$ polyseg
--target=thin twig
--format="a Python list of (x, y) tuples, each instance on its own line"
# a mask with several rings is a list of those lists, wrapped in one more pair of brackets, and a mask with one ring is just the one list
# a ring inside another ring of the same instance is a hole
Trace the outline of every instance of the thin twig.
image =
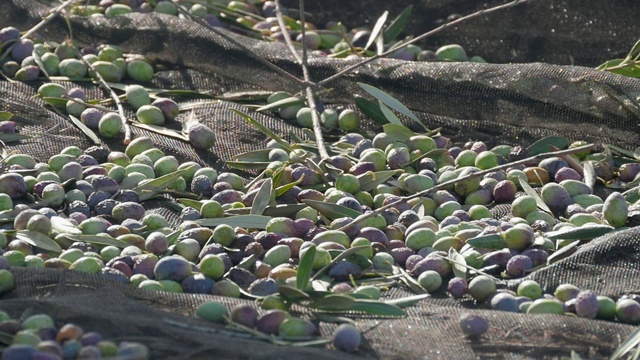
[(118, 112), (122, 119), (122, 125), (125, 131), (125, 137), (122, 143), (126, 145), (130, 143), (132, 139), (131, 127), (129, 126), (127, 118), (126, 118), (122, 104), (118, 96), (114, 91), (108, 84), (94, 66), (85, 59), (76, 48), (76, 53), (80, 60), (84, 62), (95, 74), (101, 86), (110, 93), (111, 98), (113, 99), (118, 109)]
[(354, 225), (364, 220), (372, 217), (381, 213), (385, 210), (412, 199), (425, 196), (436, 191), (444, 189), (459, 182), (485, 175), (492, 172), (509, 168), (513, 166), (525, 164), (529, 162), (536, 161), (550, 157), (572, 154), (587, 150), (593, 149), (596, 145), (594, 144), (590, 144), (583, 146), (559, 151), (555, 151), (543, 153), (520, 160), (508, 163), (484, 170), (469, 174), (465, 176), (441, 183), (429, 189), (407, 196), (403, 197), (399, 200), (381, 207), (371, 212), (361, 215), (346, 225), (337, 230), (345, 231)]
[(193, 21), (213, 32), (229, 42), (245, 51), (252, 56), (261, 63), (265, 65), (271, 69), (282, 75), (288, 79), (293, 81), (299, 84), (303, 84), (304, 82), (281, 68), (265, 59), (258, 56), (252, 51), (245, 46), (241, 44), (234, 39), (218, 29), (210, 25), (201, 19), (192, 15), (184, 6), (179, 4), (174, 0), (167, 0), (175, 5), (183, 15), (189, 18)]
[[(68, 0), (57, 7), (51, 10), (49, 14), (42, 20), (37, 24), (25, 33), (21, 38), (22, 39), (28, 38), (34, 33), (47, 24), (68, 6), (74, 3), (77, 0)], [(14, 43), (6, 49), (4, 53), (0, 56), (0, 60), (3, 60), (9, 53), (16, 43)]]
[(87, 107), (95, 108), (104, 112), (115, 112), (115, 111), (109, 108), (94, 104), (89, 103), (78, 98), (73, 98), (67, 95), (65, 95), (61, 96), (62, 99), (69, 100), (83, 105)]
[(527, 2), (529, 0), (516, 0), (509, 3), (493, 7), (494, 8), (484, 9), (449, 22), (437, 28), (427, 32), (403, 44), (378, 55), (368, 58), (341, 71), (319, 82), (318, 85), (324, 85), (339, 78), (343, 75), (363, 66), (364, 65), (377, 59), (388, 55), (426, 38), (436, 34), (450, 27), (471, 19), (477, 17), (508, 8)]
[(306, 46), (303, 44), (306, 37), (306, 26), (304, 8), (304, 0), (299, 0), (300, 14), (300, 18), (303, 43), (302, 50), (302, 57), (301, 59), (293, 44), (285, 24), (279, 0), (276, 0), (276, 15), (278, 22), (287, 44), (292, 54), (300, 64), (302, 69), (304, 81), (306, 99), (311, 112), (314, 133), (320, 157), (324, 160), (328, 160), (329, 156), (324, 143), (323, 136), (315, 99), (316, 97), (313, 88), (314, 85), (310, 80), (308, 65), (308, 56)]

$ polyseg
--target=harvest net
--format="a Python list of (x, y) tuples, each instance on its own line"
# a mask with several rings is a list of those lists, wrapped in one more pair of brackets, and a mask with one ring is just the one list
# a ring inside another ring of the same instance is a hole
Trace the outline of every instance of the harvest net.
[[(327, 107), (356, 109), (353, 94), (367, 96), (357, 84), (366, 83), (385, 91), (410, 108), (429, 129), (442, 127), (441, 133), (457, 144), (476, 139), (490, 146), (501, 144), (526, 146), (547, 135), (634, 148), (640, 143), (638, 127), (640, 86), (638, 80), (592, 69), (609, 58), (623, 57), (637, 36), (637, 2), (564, 1), (560, 3), (540, 0), (482, 16), (441, 32), (424, 44), (431, 49), (446, 43), (460, 43), (494, 63), (415, 62), (381, 58), (329, 84), (321, 99)], [(136, 289), (98, 276), (63, 270), (12, 268), (17, 280), (16, 290), (2, 297), (0, 308), (14, 315), (45, 312), (61, 322), (74, 322), (113, 337), (138, 341), (150, 346), (152, 358), (334, 358), (505, 358), (530, 359), (570, 357), (572, 351), (587, 359), (607, 358), (635, 328), (622, 323), (552, 315), (529, 315), (478, 308), (470, 300), (458, 301), (439, 293), (406, 309), (408, 317), (389, 318), (349, 314), (364, 333), (359, 353), (336, 353), (329, 344), (325, 347), (282, 347), (199, 320), (194, 311), (201, 302), (215, 299), (231, 306), (252, 301), (207, 295), (174, 294)], [(113, 18), (60, 17), (55, 18), (37, 33), (52, 41), (63, 42), (70, 32), (80, 46), (118, 45), (128, 52), (146, 55), (161, 66), (150, 87), (208, 92), (215, 96), (262, 91), (300, 91), (300, 86), (257, 61), (260, 57), (301, 78), (302, 71), (284, 44), (263, 42), (222, 30), (246, 48), (242, 49), (194, 22), (160, 14), (130, 14)], [(529, 274), (549, 292), (564, 282), (616, 299), (638, 293), (640, 233), (634, 228), (595, 238), (569, 257)], [(217, 134), (218, 142), (209, 150), (196, 150), (185, 142), (135, 127), (134, 137), (149, 136), (158, 148), (182, 161), (194, 161), (226, 172), (230, 168), (224, 163), (245, 152), (264, 148), (268, 138), (231, 110), (240, 109), (282, 137), (307, 136), (298, 126), (229, 99), (194, 106), (193, 115)], [(41, 99), (33, 96), (41, 82), (0, 81), (0, 110), (13, 113), (22, 133), (36, 138), (8, 145), (8, 149), (27, 153), (44, 162), (70, 144), (86, 149), (94, 144), (67, 119), (49, 110)], [(307, 6), (316, 24), (338, 19), (357, 24), (373, 24), (381, 11), (399, 12), (409, 1), (390, 4), (384, 1), (350, 2), (325, 1)], [(473, 12), (499, 2), (455, 1), (425, 1), (417, 4), (407, 32), (418, 34), (442, 23), (449, 15)], [(32, 0), (6, 0), (1, 5), (0, 26), (32, 27), (45, 16), (50, 7)], [(459, 330), (458, 315), (463, 311), (484, 314), (490, 321), (489, 331), (480, 338), (466, 338)], [(312, 81), (320, 81), (356, 62), (312, 56), (308, 61)], [(62, 83), (85, 88), (89, 98), (105, 98), (107, 93), (91, 83)], [(161, 200), (147, 210), (159, 212), (176, 223), (177, 213)], [(394, 288), (384, 294), (388, 299), (412, 295), (403, 288)], [(101, 143), (110, 150), (125, 151), (121, 138)], [(361, 130), (373, 133), (381, 130), (374, 121), (364, 120)], [(329, 337), (336, 325), (321, 321), (320, 334)], [(294, 307), (292, 312), (310, 318), (307, 308)], [(503, 281), (502, 286), (515, 290), (519, 281)], [(175, 129), (191, 115), (187, 111), (178, 117)], [(197, 101), (184, 97), (174, 97), (181, 104)], [(284, 6), (295, 7), (295, 2), (285, 2)]]

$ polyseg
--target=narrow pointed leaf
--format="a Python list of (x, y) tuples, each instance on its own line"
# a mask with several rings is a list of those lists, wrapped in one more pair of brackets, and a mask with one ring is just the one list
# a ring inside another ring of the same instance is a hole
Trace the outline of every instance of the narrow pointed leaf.
[(329, 264), (318, 270), (311, 278), (312, 282), (331, 266), (336, 263), (345, 259), (353, 254), (365, 249), (370, 248), (370, 245), (362, 245), (358, 246), (350, 247), (334, 258), (332, 260)]
[(597, 177), (594, 167), (591, 161), (585, 161), (583, 166), (584, 172), (584, 181), (587, 186), (593, 190), (593, 188), (595, 185)]
[(77, 118), (72, 115), (69, 115), (70, 120), (88, 137), (90, 138), (95, 145), (100, 145), (101, 143), (100, 139), (98, 137), (93, 130), (92, 130), (83, 123)]
[(418, 303), (423, 299), (431, 297), (430, 294), (419, 294), (421, 295), (417, 295), (406, 297), (390, 300), (386, 300), (385, 303), (388, 304), (400, 307), (401, 308), (412, 306)]
[(39, 232), (27, 230), (19, 230), (16, 234), (16, 239), (21, 240), (35, 247), (54, 252), (61, 253), (62, 251), (61, 247), (51, 238)]
[(309, 283), (312, 270), (315, 258), (316, 248), (315, 246), (311, 246), (300, 260), (297, 272), (296, 283), (297, 288), (303, 290), (307, 289)]
[(633, 331), (625, 341), (621, 344), (618, 347), (611, 356), (609, 360), (617, 360), (625, 358), (634, 348), (640, 344), (640, 328), (638, 328)]
[(181, 176), (186, 172), (190, 170), (191, 166), (190, 167), (170, 173), (171, 174), (164, 175), (141, 185), (137, 186), (131, 190), (135, 191), (138, 194), (140, 202), (147, 200), (155, 196), (163, 191)]
[(254, 265), (256, 260), (254, 254), (244, 258), (237, 266), (239, 268), (245, 269), (248, 270)]
[(272, 149), (262, 149), (260, 150), (247, 152), (243, 153), (233, 156), (234, 161), (253, 162), (269, 162), (269, 154)]
[(265, 229), (266, 225), (272, 217), (260, 215), (236, 215), (238, 216), (233, 216), (221, 218), (202, 219), (196, 220), (199, 225), (209, 227), (214, 227), (223, 224), (227, 224), (233, 227), (241, 227), (251, 229)]
[(251, 125), (255, 127), (262, 132), (267, 136), (279, 143), (286, 151), (291, 152), (293, 151), (293, 148), (285, 141), (266, 127), (248, 115), (236, 109), (230, 109), (250, 123)]
[(349, 317), (333, 315), (321, 312), (312, 312), (314, 317), (318, 320), (323, 322), (330, 323), (335, 323), (339, 324), (343, 323), (347, 323), (355, 325), (355, 321)]
[(79, 242), (83, 242), (100, 245), (108, 245), (115, 246), (122, 249), (123, 248), (130, 246), (130, 244), (125, 242), (109, 236), (95, 235), (73, 234), (65, 234), (63, 237), (69, 240)]
[(70, 234), (82, 234), (81, 230), (76, 226), (68, 219), (60, 216), (54, 216), (49, 220), (51, 221), (52, 229), (59, 233)]
[(565, 137), (553, 136), (543, 138), (535, 142), (527, 148), (528, 155), (532, 156), (551, 151), (550, 150), (549, 145), (552, 145), (556, 147), (561, 149), (565, 149), (569, 144), (569, 140)]
[(356, 105), (361, 112), (366, 116), (370, 118), (379, 125), (383, 125), (389, 123), (389, 122), (380, 108), (379, 105), (372, 101), (363, 97), (356, 95), (355, 100)]
[(143, 124), (138, 122), (132, 121), (130, 125), (147, 130), (155, 133), (161, 135), (170, 137), (187, 142), (189, 142), (189, 138), (181, 132), (164, 127), (155, 125), (147, 124)]
[(334, 220), (341, 217), (348, 217), (355, 218), (361, 214), (359, 212), (341, 205), (319, 201), (306, 199), (302, 201), (309, 206), (313, 208), (329, 219)]
[(305, 101), (305, 97), (290, 97), (272, 103), (261, 107), (256, 110), (258, 112), (263, 112), (269, 110), (279, 110), (279, 109), (292, 106), (303, 105)]
[(635, 160), (640, 160), (640, 154), (639, 149), (634, 150), (636, 151), (627, 150), (623, 148), (611, 144), (607, 144), (606, 146), (617, 152), (618, 152), (630, 158), (637, 159)]
[(186, 198), (180, 198), (176, 200), (180, 203), (180, 204), (191, 207), (199, 211), (200, 211), (201, 208), (203, 204), (201, 201), (197, 200), (190, 199)]
[(262, 215), (262, 214), (268, 205), (271, 199), (273, 189), (272, 188), (272, 179), (268, 178), (261, 186), (256, 195), (252, 204), (250, 214), (258, 215)]
[(577, 247), (581, 240), (577, 240), (563, 247), (556, 251), (548, 257), (547, 261), (547, 265), (550, 265), (571, 255), (577, 251)]
[(402, 125), (402, 124), (399, 118), (393, 113), (391, 109), (382, 103), (382, 101), (378, 100), (380, 109), (383, 114), (388, 121), (393, 124)]
[(552, 213), (550, 209), (547, 205), (533, 188), (529, 185), (527, 180), (523, 178), (520, 179), (520, 184), (526, 194), (534, 198), (538, 207), (544, 211), (550, 214)]
[(12, 113), (5, 111), (0, 111), (0, 121), (6, 121), (11, 119), (14, 115)]
[(396, 39), (399, 34), (403, 31), (412, 13), (413, 5), (409, 5), (398, 15), (384, 31), (383, 38), (385, 43), (388, 43)]
[(235, 168), (241, 170), (262, 170), (267, 168), (271, 163), (272, 162), (256, 162), (234, 161), (227, 161), (226, 164), (227, 165), (233, 168)]
[(277, 287), (279, 292), (285, 299), (295, 302), (299, 302), (303, 300), (309, 300), (310, 296), (305, 292), (301, 290), (291, 286), (285, 285), (281, 285)]
[(364, 48), (364, 49), (368, 49), (378, 37), (380, 34), (384, 25), (387, 20), (388, 15), (388, 11), (385, 11), (377, 20), (373, 28), (369, 38)]
[(587, 225), (575, 228), (572, 228), (564, 230), (560, 230), (546, 233), (544, 236), (552, 240), (562, 239), (567, 240), (590, 240), (599, 237), (608, 233), (615, 230), (614, 228), (608, 225), (600, 224), (595, 224), (591, 225)]
[(33, 136), (15, 133), (0, 133), (0, 141), (4, 142), (5, 143), (9, 143), (33, 138)]
[(388, 135), (391, 139), (395, 141), (406, 142), (408, 141), (410, 137), (411, 137), (417, 134), (405, 126), (401, 124), (393, 124), (384, 124), (383, 129), (384, 133)]
[(46, 103), (53, 106), (61, 108), (65, 108), (68, 100), (54, 97), (42, 97), (42, 100)]
[(509, 246), (506, 242), (500, 235), (496, 234), (491, 234), (485, 235), (469, 239), (465, 242), (475, 248), (493, 249), (497, 250), (502, 249)]
[(450, 248), (449, 253), (449, 258), (451, 263), (452, 269), (454, 276), (464, 278), (466, 281), (467, 277), (467, 266), (465, 258), (454, 248)]
[(400, 170), (382, 170), (384, 171), (373, 172), (369, 172), (362, 174), (357, 177), (359, 181), (361, 190), (364, 191), (370, 191), (374, 189), (379, 185), (382, 184), (400, 172)]
[(397, 100), (387, 93), (373, 86), (366, 84), (362, 83), (358, 83), (359, 86), (375, 98), (383, 102), (384, 104), (415, 121), (420, 122), (416, 115), (408, 108), (403, 104)]
[(333, 294), (314, 300), (310, 305), (310, 307), (315, 309), (322, 310), (333, 310), (331, 311), (347, 310), (351, 308), (354, 304), (354, 298), (347, 295), (341, 294)]
[(406, 312), (399, 307), (394, 305), (374, 300), (357, 299), (349, 310), (357, 311), (361, 311), (371, 315), (392, 316), (407, 316)]

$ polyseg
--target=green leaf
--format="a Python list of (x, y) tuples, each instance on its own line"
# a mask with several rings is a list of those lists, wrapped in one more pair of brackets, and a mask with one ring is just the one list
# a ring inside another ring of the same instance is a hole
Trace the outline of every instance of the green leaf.
[(357, 311), (361, 311), (371, 315), (392, 316), (407, 316), (406, 312), (399, 307), (391, 304), (374, 300), (356, 299), (349, 310)]
[(631, 49), (626, 58), (633, 59), (637, 57), (640, 56), (640, 40), (638, 40)]
[(252, 267), (255, 263), (256, 259), (254, 254), (244, 258), (237, 266), (239, 268), (241, 268), (247, 270), (251, 269)]
[(533, 156), (550, 151), (549, 145), (555, 146), (560, 149), (565, 149), (569, 145), (569, 141), (566, 137), (553, 136), (549, 136), (551, 137), (546, 137), (539, 140), (534, 143), (527, 148), (528, 155)]
[(417, 134), (405, 126), (401, 124), (394, 124), (390, 123), (383, 125), (383, 129), (384, 133), (388, 135), (393, 141), (408, 142), (409, 138)]
[(33, 138), (33, 136), (20, 134), (16, 133), (0, 133), (0, 141), (4, 142), (5, 143), (9, 143), (24, 140)]
[(569, 244), (568, 244), (556, 251), (548, 257), (547, 261), (547, 265), (550, 265), (571, 255), (577, 251), (577, 247), (581, 240), (577, 240)]
[(388, 16), (388, 11), (384, 11), (384, 12), (377, 20), (372, 30), (369, 38), (364, 48), (364, 49), (368, 49), (378, 37), (379, 36)]
[(60, 237), (73, 241), (80, 242), (84, 242), (93, 244), (104, 245), (108, 245), (115, 246), (119, 248), (124, 248), (130, 246), (130, 244), (126, 242), (117, 239), (109, 236), (95, 235), (73, 234), (65, 234)]
[(68, 100), (54, 97), (42, 97), (43, 101), (48, 104), (56, 107), (65, 108)]
[(389, 300), (386, 300), (385, 303), (388, 304), (396, 306), (402, 308), (415, 305), (416, 304), (422, 300), (432, 296), (429, 294), (419, 294), (421, 295), (416, 295), (412, 296)]
[(251, 162), (269, 162), (269, 154), (272, 149), (264, 149), (242, 153), (234, 156), (233, 157), (234, 161)]
[(389, 122), (380, 108), (379, 105), (372, 101), (358, 95), (355, 95), (355, 103), (358, 109), (366, 116), (370, 118), (379, 125), (383, 125), (389, 123)]
[(269, 204), (272, 194), (272, 179), (268, 177), (261, 186), (256, 195), (252, 204), (250, 214), (257, 215), (261, 215)]
[(585, 161), (583, 164), (584, 179), (584, 183), (592, 190), (595, 185), (597, 177), (594, 167), (591, 161)]
[(387, 93), (373, 86), (366, 84), (362, 83), (358, 83), (359, 86), (375, 98), (379, 100), (386, 105), (402, 114), (419, 123), (420, 122), (416, 115), (408, 108), (400, 102)]
[(492, 249), (499, 250), (509, 246), (504, 239), (500, 235), (496, 234), (490, 234), (486, 235), (480, 236), (473, 238), (467, 240), (466, 243), (475, 248)]
[(460, 254), (459, 254), (457, 250), (453, 248), (450, 248), (449, 253), (449, 258), (451, 263), (452, 269), (454, 276), (464, 278), (466, 281), (467, 277), (467, 266), (465, 258)]
[(635, 61), (627, 59), (613, 59), (615, 60), (610, 60), (599, 66), (597, 69), (607, 71), (616, 74), (628, 77), (635, 78), (640, 78), (640, 65)]
[(16, 232), (16, 239), (21, 240), (35, 247), (54, 252), (59, 253), (63, 252), (58, 244), (54, 240), (47, 236), (39, 232), (27, 230), (20, 230)]
[(92, 130), (83, 123), (77, 118), (72, 115), (69, 115), (70, 120), (96, 145), (100, 145), (101, 143), (100, 139), (98, 137), (93, 130)]
[(305, 292), (301, 290), (291, 286), (285, 285), (279, 285), (278, 288), (279, 293), (287, 300), (291, 301), (296, 303), (305, 300), (311, 300), (310, 296)]
[(520, 184), (526, 194), (534, 198), (538, 207), (544, 211), (550, 214), (552, 214), (551, 210), (538, 194), (529, 184), (527, 178), (526, 180), (524, 176), (521, 176), (520, 180)]
[(411, 291), (417, 294), (428, 294), (428, 292), (419, 283), (419, 282), (410, 275), (401, 267), (396, 266), (392, 265), (393, 274), (401, 274), (402, 276), (399, 280), (403, 282)]
[(347, 323), (355, 325), (355, 321), (349, 317), (332, 315), (330, 314), (319, 312), (312, 312), (313, 315), (317, 320), (328, 323), (336, 323), (340, 324), (343, 323)]
[[(301, 183), (301, 182), (304, 178), (304, 173), (301, 178), (295, 181), (281, 186), (275, 189), (276, 193), (276, 197), (282, 196), (285, 193), (295, 186), (296, 186)], [(280, 172), (280, 178), (284, 172)]]
[(329, 264), (318, 270), (311, 278), (312, 282), (331, 266), (336, 263), (345, 259), (355, 253), (362, 250), (370, 248), (370, 245), (361, 245), (357, 246), (351, 247), (347, 249), (334, 258), (332, 260)]
[(161, 89), (157, 89), (157, 91), (152, 91), (153, 95), (160, 97), (168, 97), (172, 96), (188, 98), (200, 98), (213, 99), (217, 97), (210, 94), (210, 91), (202, 92), (192, 90), (176, 89), (165, 90)]
[(0, 111), (0, 121), (6, 121), (11, 119), (14, 115), (12, 113), (5, 111)]
[(267, 224), (271, 218), (271, 217), (260, 215), (236, 215), (238, 216), (233, 216), (221, 218), (201, 219), (195, 221), (200, 225), (208, 227), (214, 227), (223, 224), (227, 224), (233, 227), (239, 227), (251, 229), (265, 229)]
[(383, 35), (384, 43), (389, 43), (397, 38), (397, 37), (403, 30), (412, 14), (413, 6), (409, 5), (398, 15), (384, 31)]
[(201, 201), (197, 200), (190, 199), (186, 198), (178, 198), (177, 200), (179, 203), (189, 207), (191, 207), (199, 211), (200, 211), (201, 208), (203, 204)]
[(630, 158), (632, 158), (636, 160), (640, 160), (640, 148), (635, 149), (634, 151), (628, 150), (625, 149), (611, 144), (608, 144), (604, 146), (606, 146), (617, 152), (618, 152)]
[(186, 172), (191, 170), (193, 165), (187, 168), (170, 173), (157, 178), (141, 185), (139, 185), (132, 189), (134, 191), (138, 194), (140, 202), (147, 200), (157, 195), (163, 191)]
[(609, 360), (617, 360), (625, 358), (634, 348), (640, 344), (640, 328), (638, 328), (633, 331), (625, 341), (621, 344), (618, 347), (611, 356)]
[(347, 295), (341, 294), (332, 294), (315, 300), (308, 305), (313, 309), (322, 310), (336, 311), (343, 310), (349, 310), (353, 306), (355, 301), (354, 298)]
[(306, 198), (303, 202), (316, 210), (324, 216), (332, 220), (343, 217), (348, 217), (355, 218), (361, 214), (359, 212), (341, 205), (319, 201), (307, 199)]
[(272, 103), (261, 107), (255, 110), (258, 112), (263, 112), (269, 110), (277, 110), (288, 107), (304, 105), (306, 98), (304, 97), (290, 97)]
[(73, 234), (78, 235), (82, 233), (80, 229), (72, 223), (69, 219), (58, 216), (54, 216), (50, 219), (53, 230), (59, 233), (66, 234)]
[(390, 108), (385, 105), (379, 100), (378, 99), (380, 109), (383, 114), (388, 121), (393, 124), (402, 125), (402, 124), (399, 118), (394, 114)]
[(262, 170), (267, 168), (271, 163), (272, 162), (255, 162), (233, 161), (226, 161), (225, 164), (231, 167), (241, 170)]
[(293, 148), (285, 141), (266, 127), (246, 114), (236, 109), (230, 109), (247, 121), (252, 125), (269, 137), (277, 142), (289, 153), (293, 151)]
[(372, 172), (367, 172), (358, 176), (357, 177), (359, 181), (361, 190), (364, 191), (370, 191), (374, 189), (379, 185), (382, 184), (395, 175), (402, 172), (401, 170), (382, 170), (384, 171)]
[(608, 233), (616, 229), (608, 225), (598, 224), (588, 224), (580, 227), (560, 230), (546, 233), (544, 236), (552, 240), (562, 239), (567, 240), (590, 240), (599, 237)]
[(132, 120), (131, 125), (133, 126), (144, 129), (157, 134), (165, 136), (174, 138), (182, 141), (189, 142), (189, 138), (181, 132), (161, 126), (148, 124), (143, 124), (139, 122), (133, 121)]
[(300, 260), (297, 272), (296, 283), (297, 288), (302, 290), (306, 290), (308, 286), (313, 268), (313, 265), (315, 260), (316, 246), (311, 246), (306, 252)]

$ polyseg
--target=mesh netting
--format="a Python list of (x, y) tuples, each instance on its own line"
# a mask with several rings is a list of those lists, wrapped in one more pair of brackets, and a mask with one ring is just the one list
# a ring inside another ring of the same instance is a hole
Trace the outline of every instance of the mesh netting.
[[(527, 145), (542, 137), (554, 135), (633, 148), (640, 143), (638, 127), (640, 87), (637, 80), (568, 64), (595, 66), (610, 58), (623, 56), (636, 38), (638, 2), (631, 1), (539, 1), (484, 16), (450, 29), (429, 40), (431, 47), (456, 42), (494, 62), (523, 64), (425, 63), (380, 59), (327, 85), (333, 90), (323, 95), (323, 101), (337, 108), (354, 108), (353, 94), (365, 95), (356, 83), (367, 83), (387, 92), (412, 109), (428, 128), (443, 127), (442, 133), (458, 143), (473, 139), (489, 144)], [(631, 325), (563, 316), (516, 314), (475, 308), (471, 300), (459, 301), (437, 295), (409, 308), (406, 318), (390, 319), (352, 315), (365, 334), (360, 353), (349, 355), (329, 348), (279, 347), (196, 319), (195, 306), (212, 298), (231, 305), (249, 301), (205, 295), (159, 293), (136, 289), (95, 276), (68, 271), (13, 268), (17, 279), (17, 290), (1, 299), (0, 308), (17, 317), (25, 311), (50, 313), (58, 322), (74, 322), (112, 337), (141, 341), (150, 346), (153, 358), (353, 358), (507, 358), (530, 359), (567, 357), (572, 350), (589, 359), (606, 358), (634, 329)], [(219, 95), (232, 92), (300, 90), (299, 86), (254, 59), (259, 56), (300, 77), (302, 71), (281, 43), (267, 43), (227, 33), (250, 50), (252, 55), (195, 23), (165, 15), (131, 14), (116, 18), (70, 18), (73, 37), (80, 45), (114, 44), (128, 52), (145, 54), (165, 68), (154, 78), (152, 86), (165, 89), (187, 89)], [(574, 255), (529, 275), (550, 291), (563, 282), (615, 298), (638, 292), (640, 241), (638, 230), (631, 229), (601, 237), (582, 246)], [(292, 132), (303, 137), (301, 129), (282, 120), (232, 102), (222, 100), (195, 106), (193, 114), (217, 133), (219, 141), (209, 150), (195, 150), (184, 142), (133, 127), (134, 136), (150, 136), (158, 148), (182, 161), (194, 161), (228, 171), (225, 161), (242, 152), (264, 148), (267, 138), (230, 110), (241, 109), (286, 139)], [(40, 83), (0, 82), (0, 109), (14, 114), (23, 134), (37, 137), (8, 147), (45, 160), (71, 144), (86, 148), (95, 144), (64, 118), (48, 110), (34, 94)], [(339, 19), (355, 24), (372, 23), (383, 10), (398, 11), (412, 2), (402, 1), (393, 4), (383, 1), (347, 2), (325, 1), (307, 5), (318, 23)], [(424, 1), (415, 5), (414, 15), (407, 32), (418, 34), (433, 27), (452, 14), (468, 13), (495, 3), (471, 1)], [(33, 0), (15, 0), (2, 2), (0, 26), (33, 27), (49, 8)], [(491, 329), (479, 339), (464, 338), (458, 326), (458, 312), (463, 309), (489, 317)], [(308, 62), (313, 81), (321, 80), (354, 63), (339, 59), (313, 58)], [(63, 41), (68, 33), (68, 23), (57, 17), (38, 32), (50, 40)], [(92, 85), (77, 83), (87, 90), (89, 98), (107, 98), (107, 93)], [(175, 211), (164, 203), (150, 209), (176, 221)], [(113, 150), (123, 151), (122, 138), (101, 144)], [(398, 287), (385, 294), (392, 299), (411, 294)], [(329, 336), (335, 325), (321, 323), (320, 334)], [(177, 130), (190, 114), (182, 113), (173, 127)], [(363, 130), (379, 130), (372, 121), (363, 123)], [(504, 282), (503, 286), (513, 289), (518, 282)], [(309, 316), (302, 307), (293, 310), (303, 316)], [(176, 98), (182, 105), (194, 100)]]

